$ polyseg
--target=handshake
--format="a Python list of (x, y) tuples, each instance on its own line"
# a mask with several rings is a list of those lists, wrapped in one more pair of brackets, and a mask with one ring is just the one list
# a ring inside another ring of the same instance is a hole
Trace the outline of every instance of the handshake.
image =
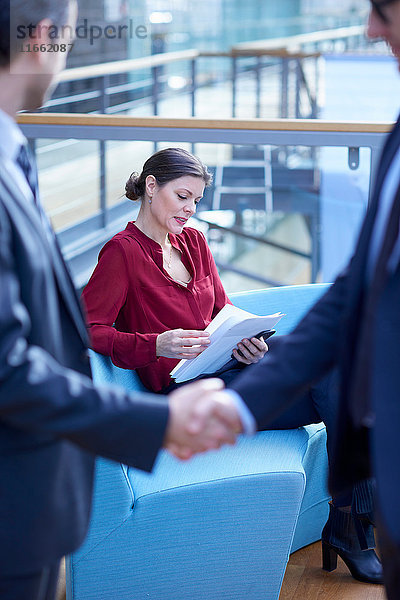
[(191, 458), (194, 454), (217, 448), (225, 444), (234, 444), (238, 433), (244, 430), (236, 407), (233, 401), (222, 392), (224, 385), (220, 379), (205, 379), (194, 383), (183, 386), (169, 394), (169, 402), (170, 414), (163, 446), (182, 461)]

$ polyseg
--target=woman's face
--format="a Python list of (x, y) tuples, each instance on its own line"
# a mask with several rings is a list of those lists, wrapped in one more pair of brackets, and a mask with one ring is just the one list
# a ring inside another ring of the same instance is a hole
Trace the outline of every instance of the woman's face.
[(193, 176), (184, 176), (174, 180), (160, 187), (153, 176), (148, 176), (146, 180), (146, 190), (148, 214), (156, 227), (163, 231), (177, 234), (181, 233), (184, 226), (189, 218), (195, 213), (197, 204), (201, 199), (203, 195), (205, 186), (202, 178)]

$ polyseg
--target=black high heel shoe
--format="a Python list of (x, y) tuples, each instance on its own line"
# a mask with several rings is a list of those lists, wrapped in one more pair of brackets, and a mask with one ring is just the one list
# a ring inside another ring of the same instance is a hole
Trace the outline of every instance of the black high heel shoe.
[(323, 569), (330, 572), (337, 568), (337, 556), (340, 556), (345, 563), (354, 578), (363, 582), (377, 584), (383, 584), (383, 573), (380, 561), (374, 550), (375, 542), (372, 524), (363, 519), (362, 524), (363, 537), (360, 543), (359, 533), (361, 528), (355, 521), (358, 517), (348, 509), (336, 507), (330, 502), (330, 512), (328, 520), (322, 532), (322, 559)]
[(322, 557), (324, 570), (330, 572), (337, 568), (337, 556), (340, 556), (345, 563), (354, 579), (362, 582), (376, 584), (383, 584), (382, 566), (374, 550), (347, 551), (333, 546), (329, 543), (322, 541)]

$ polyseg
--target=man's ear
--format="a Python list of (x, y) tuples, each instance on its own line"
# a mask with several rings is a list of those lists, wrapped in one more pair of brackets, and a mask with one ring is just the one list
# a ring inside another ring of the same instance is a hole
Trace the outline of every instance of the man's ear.
[(53, 53), (48, 51), (51, 40), (49, 36), (50, 27), (55, 27), (50, 19), (43, 19), (36, 27), (30, 26), (27, 28), (22, 40), (19, 40), (16, 46), (15, 56), (10, 66), (10, 71), (14, 74), (24, 74), (35, 75), (44, 73), (50, 70), (46, 67), (51, 61)]
[(48, 63), (52, 53), (48, 51), (49, 49), (48, 45), (56, 41), (50, 37), (50, 31), (56, 27), (50, 19), (46, 18), (39, 22), (30, 35), (26, 39), (24, 44), (25, 48), (29, 48), (29, 52), (34, 63), (36, 63), (39, 67), (43, 67)]

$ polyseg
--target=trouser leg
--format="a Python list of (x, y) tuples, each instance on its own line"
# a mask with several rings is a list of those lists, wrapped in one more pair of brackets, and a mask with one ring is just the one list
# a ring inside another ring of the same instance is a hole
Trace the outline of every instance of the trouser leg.
[[(324, 531), (326, 541), (345, 550), (352, 551), (356, 548), (362, 550), (375, 548), (375, 539), (372, 525), (374, 501), (373, 487), (372, 482), (368, 480), (355, 484), (352, 490), (334, 497), (329, 519)], [(267, 429), (282, 429), (293, 428), (322, 421), (326, 424), (327, 436), (327, 448), (329, 464), (333, 449), (332, 442), (337, 425), (338, 397), (338, 380), (336, 372), (333, 372), (314, 386), (288, 410), (269, 425)], [(335, 509), (348, 507), (348, 514)]]
[[(283, 429), (291, 429), (323, 421), (326, 425), (328, 437), (328, 457), (331, 451), (330, 433), (336, 424), (337, 413), (336, 378), (332, 375), (329, 376), (314, 386), (312, 386), (308, 392), (301, 397), (278, 417), (268, 424), (268, 430)], [(268, 402), (267, 387), (266, 385), (266, 402)]]
[(233, 366), (227, 369), (223, 369), (212, 374), (201, 375), (189, 381), (181, 383), (172, 383), (168, 386), (160, 391), (159, 393), (164, 395), (169, 393), (183, 386), (203, 379), (212, 378), (218, 378), (225, 382), (226, 386), (238, 376), (243, 370), (247, 366), (237, 362), (237, 366)]
[(5, 576), (0, 576), (0, 596), (1, 600), (55, 600), (57, 587), (59, 568), (59, 561), (52, 566), (45, 567), (40, 571), (35, 573), (9, 577)]

